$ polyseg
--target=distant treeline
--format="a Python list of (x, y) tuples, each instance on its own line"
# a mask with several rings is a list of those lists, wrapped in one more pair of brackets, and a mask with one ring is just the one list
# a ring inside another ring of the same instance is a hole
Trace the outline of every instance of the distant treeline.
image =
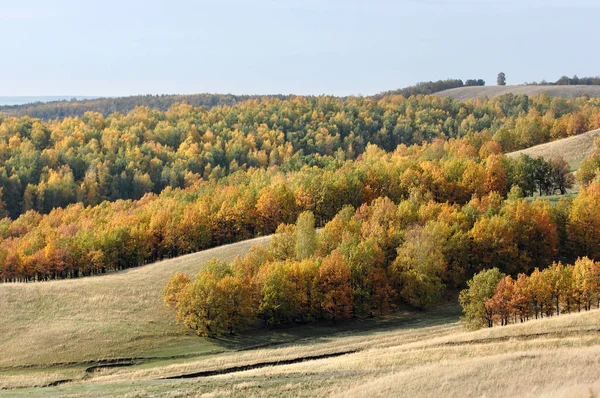
[(561, 85), (559, 86), (566, 85), (600, 85), (600, 76), (590, 77), (583, 77), (581, 78), (575, 75), (571, 78), (567, 77), (568, 76), (563, 76), (555, 82), (548, 82), (543, 79), (540, 83), (536, 82), (526, 83), (528, 85)]
[[(153, 110), (166, 111), (174, 104), (184, 102), (190, 105), (204, 107), (208, 109), (218, 106), (232, 106), (249, 100), (284, 99), (294, 98), (296, 96), (276, 95), (243, 95), (221, 94), (196, 94), (192, 95), (143, 95), (123, 97), (79, 100), (73, 99), (69, 101), (65, 100), (48, 102), (40, 102), (18, 105), (10, 105), (0, 106), (0, 114), (19, 117), (28, 116), (45, 120), (62, 119), (70, 117), (83, 117), (86, 112), (97, 112), (106, 117), (114, 113), (127, 114), (139, 106), (145, 106)], [(485, 81), (481, 79), (469, 79), (464, 82), (459, 79), (448, 79), (434, 82), (421, 82), (411, 86), (378, 94), (370, 97), (377, 100), (389, 95), (401, 95), (407, 98), (414, 95), (426, 95), (453, 88), (467, 86), (485, 86)]]
[(83, 117), (86, 112), (91, 111), (100, 113), (105, 117), (116, 112), (126, 114), (132, 111), (136, 106), (146, 106), (155, 110), (166, 111), (175, 103), (185, 102), (193, 106), (201, 106), (209, 109), (216, 106), (231, 106), (251, 99), (266, 98), (276, 98), (283, 99), (288, 97), (281, 95), (270, 95), (266, 96), (252, 95), (208, 94), (196, 94), (192, 95), (143, 95), (113, 98), (103, 98), (84, 100), (73, 99), (69, 101), (38, 102), (20, 105), (0, 106), (0, 113), (12, 116), (27, 116), (47, 120), (70, 117)]
[(383, 92), (374, 96), (377, 99), (390, 95), (401, 95), (407, 98), (414, 95), (426, 95), (454, 88), (466, 86), (485, 86), (485, 81), (481, 79), (469, 79), (464, 82), (460, 79), (448, 79), (444, 80), (432, 81), (424, 82), (420, 82), (414, 85), (400, 89)]
[[(48, 121), (23, 117), (0, 117), (0, 217), (7, 215), (14, 219), (30, 210), (46, 214), (55, 208), (79, 202), (86, 206), (121, 199), (139, 199), (149, 192), (158, 194), (166, 188), (187, 188), (202, 180), (218, 180), (237, 171), (278, 166), (285, 171), (298, 170), (305, 166), (327, 167), (332, 161), (355, 159), (363, 154), (369, 142), (387, 151), (394, 151), (400, 145), (420, 144), (438, 139), (469, 137), (480, 142), (477, 147), (490, 140), (500, 147), (496, 152), (508, 152), (600, 128), (600, 100), (517, 96), (509, 95), (476, 103), (466, 102), (433, 96), (389, 96), (378, 101), (361, 97), (295, 97), (282, 100), (275, 98), (252, 100), (233, 106), (221, 106), (208, 109), (177, 103), (164, 112), (140, 106), (126, 115), (118, 113), (105, 117), (98, 113), (88, 112), (82, 117)], [(538, 180), (544, 180), (550, 167), (536, 164), (531, 170), (542, 173)], [(547, 191), (547, 186), (535, 187), (522, 186), (527, 193)]]

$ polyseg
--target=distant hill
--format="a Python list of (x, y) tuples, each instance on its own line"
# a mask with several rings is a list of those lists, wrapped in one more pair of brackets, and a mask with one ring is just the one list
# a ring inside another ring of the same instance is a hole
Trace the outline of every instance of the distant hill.
[(511, 93), (517, 95), (522, 94), (530, 96), (541, 94), (547, 94), (553, 97), (575, 98), (586, 95), (590, 97), (600, 97), (600, 86), (579, 85), (567, 86), (527, 85), (522, 86), (484, 86), (460, 87), (441, 91), (436, 94), (442, 96), (449, 97), (463, 101), (476, 98), (482, 99), (486, 97), (490, 98)]
[(123, 97), (76, 100), (68, 100), (45, 102), (37, 102), (20, 105), (0, 106), (0, 114), (12, 116), (28, 116), (47, 120), (68, 117), (82, 117), (86, 111), (98, 112), (106, 116), (116, 112), (126, 114), (138, 106), (147, 106), (154, 110), (167, 111), (175, 102), (185, 102), (194, 106), (203, 106), (207, 108), (222, 105), (232, 105), (252, 99), (263, 98), (288, 98), (283, 95), (268, 95), (264, 96), (254, 95), (208, 94), (194, 94), (192, 95), (143, 95)]
[(569, 164), (572, 170), (578, 169), (581, 161), (594, 152), (594, 141), (600, 134), (600, 129), (578, 135), (535, 146), (506, 154), (509, 157), (515, 158), (522, 154), (526, 154), (533, 157), (542, 157), (546, 159), (550, 159), (557, 156), (563, 157)]

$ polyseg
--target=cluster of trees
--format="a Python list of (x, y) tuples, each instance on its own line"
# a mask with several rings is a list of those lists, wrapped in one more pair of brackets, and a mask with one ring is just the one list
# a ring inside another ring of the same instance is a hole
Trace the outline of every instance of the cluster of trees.
[(570, 168), (567, 162), (561, 157), (555, 157), (549, 160), (542, 158), (533, 158), (522, 153), (514, 162), (509, 163), (509, 167), (513, 177), (513, 184), (518, 186), (522, 189), (525, 196), (532, 196), (537, 192), (540, 196), (545, 195), (552, 195), (556, 193), (563, 195), (575, 184), (575, 176), (570, 172)]
[(448, 79), (444, 80), (432, 81), (424, 82), (420, 82), (412, 86), (409, 86), (401, 89), (388, 91), (372, 96), (377, 99), (381, 99), (385, 96), (394, 95), (401, 95), (406, 98), (417, 95), (427, 95), (454, 88), (457, 88), (465, 86), (485, 86), (485, 81), (481, 79), (469, 79), (465, 82), (460, 79)]
[[(7, 218), (0, 222), (0, 279), (7, 281), (18, 280), (38, 280), (82, 276), (137, 266), (149, 262), (273, 232), (281, 222), (293, 222), (299, 213), (306, 210), (313, 212), (319, 225), (323, 225), (347, 204), (357, 207), (384, 195), (397, 203), (415, 195), (424, 199), (480, 208), (490, 201), (501, 202), (512, 186), (524, 193), (530, 185), (522, 166), (530, 163), (501, 156), (498, 144), (477, 136), (472, 139), (437, 141), (419, 146), (400, 146), (390, 154), (373, 145), (368, 146), (358, 160), (345, 160), (341, 157), (330, 157), (327, 167), (305, 166), (296, 171), (287, 171), (277, 166), (239, 171), (219, 180), (199, 181), (185, 189), (168, 187), (159, 194), (146, 194), (139, 200), (106, 201), (94, 206), (86, 206), (85, 202), (54, 209), (45, 215), (33, 210), (26, 212), (13, 221)], [(492, 200), (487, 196), (495, 191)]]
[(580, 78), (575, 75), (571, 78), (567, 77), (568, 76), (563, 76), (555, 82), (548, 82), (544, 80), (538, 83), (536, 82), (526, 83), (532, 85), (558, 85), (556, 86), (563, 85), (600, 85), (600, 76), (592, 77), (584, 77)]
[(298, 170), (305, 165), (327, 168), (341, 159), (355, 159), (363, 154), (370, 142), (389, 152), (401, 145), (419, 144), (436, 139), (466, 137), (478, 149), (487, 141), (494, 141), (505, 152), (580, 133), (600, 126), (600, 101), (593, 99), (565, 100), (561, 98), (509, 96), (489, 100), (464, 103), (447, 98), (417, 96), (406, 99), (401, 96), (388, 96), (381, 99), (317, 97), (263, 98), (232, 106), (218, 106), (209, 110), (184, 104), (173, 105), (165, 112), (138, 107), (126, 115), (115, 113), (108, 117), (88, 112), (82, 117), (45, 122), (27, 117), (0, 117), (0, 198), (9, 217), (15, 218), (31, 209), (46, 214), (52, 209), (77, 202), (94, 206), (105, 200), (138, 199), (147, 193), (160, 193), (166, 188), (187, 188), (202, 180), (216, 180), (240, 170), (278, 166), (284, 171)]
[[(491, 273), (480, 273), (474, 280), (492, 280), (489, 288), (473, 285), (480, 282), (470, 282), (471, 289), (460, 295), (465, 308), (474, 306), (473, 313), (481, 314), (481, 307), (473, 297), (477, 294), (487, 297), (485, 302), (496, 294), (496, 285), (505, 274), (514, 275), (545, 267), (556, 259), (558, 255), (572, 256), (574, 252), (597, 258), (600, 254), (600, 215), (587, 211), (600, 200), (600, 182), (595, 181), (571, 204), (566, 200), (554, 207), (544, 201), (529, 202), (520, 198), (516, 187), (505, 201), (497, 192), (473, 199), (463, 206), (427, 200), (414, 191), (408, 199), (397, 204), (383, 196), (355, 209), (347, 205), (317, 233), (313, 213), (303, 212), (295, 225), (281, 223), (267, 248), (256, 248), (244, 259), (237, 258), (232, 264), (206, 267), (192, 282), (189, 276), (177, 274), (172, 277), (164, 291), (166, 304), (176, 307), (178, 320), (204, 336), (238, 331), (261, 322), (267, 325), (372, 316), (392, 310), (401, 302), (417, 308), (423, 308), (440, 300), (446, 289), (459, 287), (475, 272), (492, 269), (498, 277), (494, 280)], [(244, 313), (230, 311), (238, 302), (244, 302)], [(496, 316), (496, 307), (486, 307), (484, 313)]]
[(469, 328), (477, 328), (514, 323), (556, 315), (566, 312), (589, 310), (594, 306), (600, 308), (600, 264), (586, 257), (577, 259), (573, 265), (565, 265), (556, 262), (541, 271), (537, 268), (529, 275), (521, 272), (514, 280), (510, 275), (506, 276), (496, 268), (483, 271), (477, 274), (468, 283), (468, 288), (460, 293), (460, 300), (464, 313), (464, 320)]
[(47, 120), (75, 117), (84, 117), (86, 112), (96, 112), (101, 114), (105, 117), (117, 112), (123, 114), (127, 114), (139, 106), (144, 106), (155, 110), (166, 111), (175, 104), (184, 102), (193, 106), (204, 107), (209, 109), (216, 106), (231, 106), (248, 100), (264, 98), (273, 98), (286, 99), (284, 95), (269, 95), (265, 96), (249, 95), (214, 94), (195, 94), (191, 95), (144, 95), (110, 98), (104, 98), (64, 101), (40, 102), (17, 105), (10, 105), (0, 106), (0, 114), (18, 117), (27, 116)]

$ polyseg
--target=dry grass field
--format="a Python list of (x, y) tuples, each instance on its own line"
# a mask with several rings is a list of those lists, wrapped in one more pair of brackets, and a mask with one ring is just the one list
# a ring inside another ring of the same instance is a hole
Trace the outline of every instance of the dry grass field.
[[(574, 397), (589, 397), (600, 392), (600, 310), (590, 311), (504, 327), (467, 332), (457, 323), (425, 313), (408, 323), (303, 340), (283, 345), (147, 365), (115, 367), (90, 371), (68, 383), (52, 387), (5, 390), (1, 393), (6, 396), (124, 396), (128, 397), (155, 396), (181, 397), (194, 396), (221, 397), (335, 396), (339, 397), (440, 396), (532, 397), (537, 396)], [(31, 373), (3, 377), (4, 383), (25, 382)]]
[(435, 95), (446, 96), (463, 101), (478, 98), (482, 99), (486, 97), (491, 98), (505, 94), (511, 93), (516, 95), (523, 94), (530, 96), (541, 94), (547, 94), (553, 97), (576, 98), (585, 95), (592, 97), (600, 97), (600, 86), (586, 86), (582, 85), (566, 86), (548, 86), (524, 85), (522, 86), (484, 86), (462, 87), (446, 90), (437, 93)]
[(251, 246), (268, 242), (267, 237), (221, 247), (123, 272), (90, 278), (31, 284), (0, 284), (0, 302), (4, 304), (0, 326), (0, 397), (95, 397), (102, 396), (137, 397), (155, 396), (168, 397), (204, 396), (208, 397), (367, 396), (530, 396), (585, 397), (600, 393), (600, 310), (471, 332), (465, 331), (458, 321), (460, 313), (453, 296), (437, 307), (425, 312), (403, 310), (384, 318), (249, 332), (241, 336), (214, 339), (200, 338), (175, 323), (172, 311), (163, 307), (160, 292), (168, 277), (177, 270), (194, 274), (210, 258), (217, 257), (227, 261), (245, 253)]
[(526, 154), (533, 157), (542, 157), (548, 160), (557, 156), (563, 157), (570, 166), (572, 170), (577, 170), (582, 160), (593, 153), (594, 149), (594, 142), (600, 134), (600, 130), (594, 130), (578, 135), (535, 146), (506, 154), (506, 156), (515, 158), (522, 154)]

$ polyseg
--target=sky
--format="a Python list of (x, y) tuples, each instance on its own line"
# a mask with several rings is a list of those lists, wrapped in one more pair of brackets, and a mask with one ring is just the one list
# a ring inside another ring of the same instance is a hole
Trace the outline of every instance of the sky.
[(118, 96), (142, 94), (189, 94), (193, 93), (369, 95), (426, 81), (450, 78), (483, 78), (489, 86), (495, 84), (498, 72), (504, 71), (509, 85), (546, 79), (553, 82), (563, 75), (600, 76), (600, 53), (597, 48), (600, 31), (597, 26), (600, 4), (597, 0), (308, 0), (217, 0), (211, 1), (163, 0), (0, 0), (0, 96), (82, 95), (95, 96)]

